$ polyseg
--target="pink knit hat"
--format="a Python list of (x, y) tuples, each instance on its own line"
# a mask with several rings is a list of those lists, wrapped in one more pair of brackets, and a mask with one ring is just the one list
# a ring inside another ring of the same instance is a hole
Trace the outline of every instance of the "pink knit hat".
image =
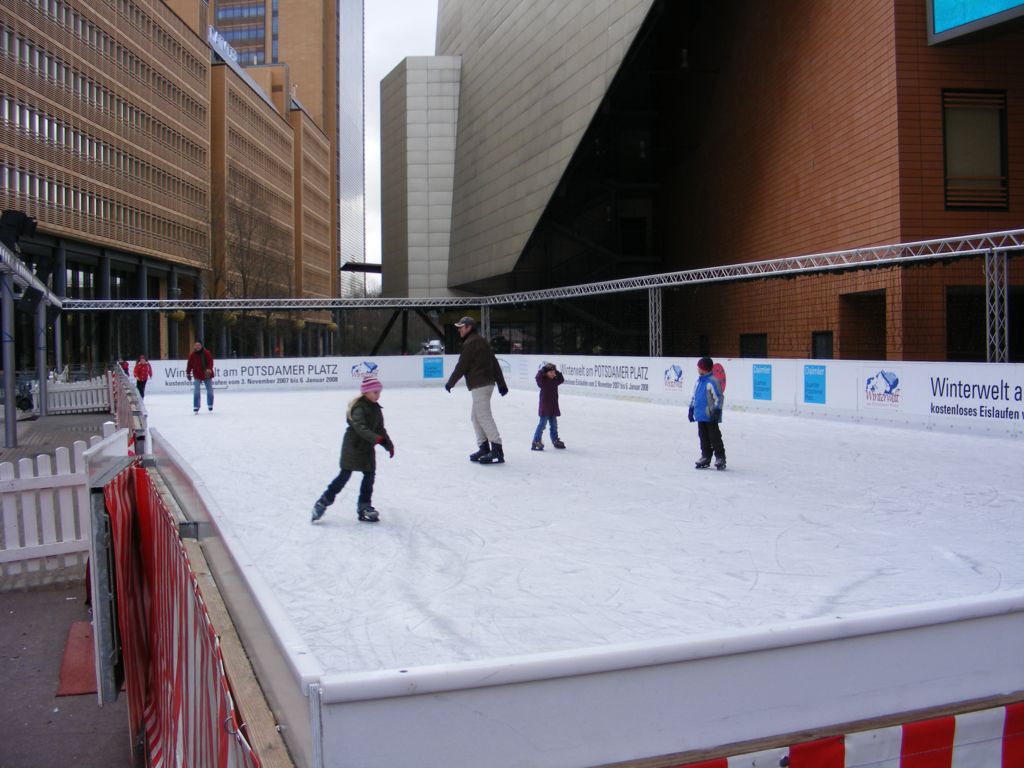
[(383, 389), (383, 385), (374, 374), (367, 374), (363, 379), (360, 388), (361, 393), (366, 393), (374, 391), (380, 391)]

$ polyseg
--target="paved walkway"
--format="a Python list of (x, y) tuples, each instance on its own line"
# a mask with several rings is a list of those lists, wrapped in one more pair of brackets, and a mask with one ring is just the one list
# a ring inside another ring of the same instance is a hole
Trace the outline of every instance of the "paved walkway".
[[(71, 581), (30, 590), (0, 591), (0, 768), (41, 768), (49, 766), (74, 766), (78, 768), (113, 768), (132, 765), (126, 699), (122, 694), (116, 703), (100, 708), (95, 693), (56, 698), (61, 663), (68, 631), (74, 622), (89, 620), (83, 581)], [(101, 433), (103, 421), (113, 420), (111, 414), (86, 414), (69, 416), (52, 416), (18, 423), (18, 447), (0, 449), (0, 463), (43, 454), (53, 455), (56, 449)]]
[(126, 697), (122, 694), (115, 703), (100, 708), (95, 694), (57, 697), (60, 667), (68, 632), (73, 622), (90, 620), (83, 584), (73, 584), (36, 591), (0, 592), (0, 678), (3, 682), (0, 694), (0, 768), (42, 768), (50, 766), (73, 766), (77, 768), (112, 768), (132, 766)]

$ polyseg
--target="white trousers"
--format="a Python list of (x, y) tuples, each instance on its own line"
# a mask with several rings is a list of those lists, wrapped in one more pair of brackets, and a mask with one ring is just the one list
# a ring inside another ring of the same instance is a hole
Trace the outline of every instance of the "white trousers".
[(491, 384), (471, 389), (472, 402), (471, 419), (475, 432), (478, 446), (486, 440), (493, 444), (501, 444), (501, 437), (491, 411), (491, 398), (495, 388), (495, 384)]

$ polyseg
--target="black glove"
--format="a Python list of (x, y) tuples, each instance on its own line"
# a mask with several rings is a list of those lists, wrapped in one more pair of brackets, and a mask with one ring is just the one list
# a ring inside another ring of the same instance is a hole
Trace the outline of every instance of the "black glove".
[(450, 393), (452, 388), (451, 384), (447, 383), (444, 386), (445, 390), (449, 393)]
[(509, 390), (508, 390), (507, 386), (503, 387), (499, 387), (499, 395), (503, 397), (507, 395)]
[(693, 422), (695, 421), (694, 414), (694, 406), (690, 405), (688, 409), (688, 421), (692, 423)]
[(714, 423), (721, 423), (722, 417), (722, 412), (721, 408), (714, 408), (711, 413), (711, 418)]
[(382, 447), (386, 449), (389, 455), (389, 458), (394, 458), (395, 448), (393, 443), (389, 437), (385, 437), (381, 443)]

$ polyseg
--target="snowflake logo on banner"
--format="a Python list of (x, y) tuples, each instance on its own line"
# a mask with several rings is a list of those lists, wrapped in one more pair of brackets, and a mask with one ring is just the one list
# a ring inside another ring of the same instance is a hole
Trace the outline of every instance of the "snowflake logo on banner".
[(879, 408), (898, 408), (900, 404), (900, 378), (897, 372), (892, 371), (880, 370), (866, 377), (864, 393), (864, 403), (866, 407)]
[(351, 378), (361, 379), (368, 374), (377, 372), (379, 365), (370, 361), (363, 361), (351, 367)]
[(681, 365), (673, 364), (665, 370), (663, 378), (664, 382), (664, 386), (666, 390), (681, 390), (683, 387), (683, 369)]

